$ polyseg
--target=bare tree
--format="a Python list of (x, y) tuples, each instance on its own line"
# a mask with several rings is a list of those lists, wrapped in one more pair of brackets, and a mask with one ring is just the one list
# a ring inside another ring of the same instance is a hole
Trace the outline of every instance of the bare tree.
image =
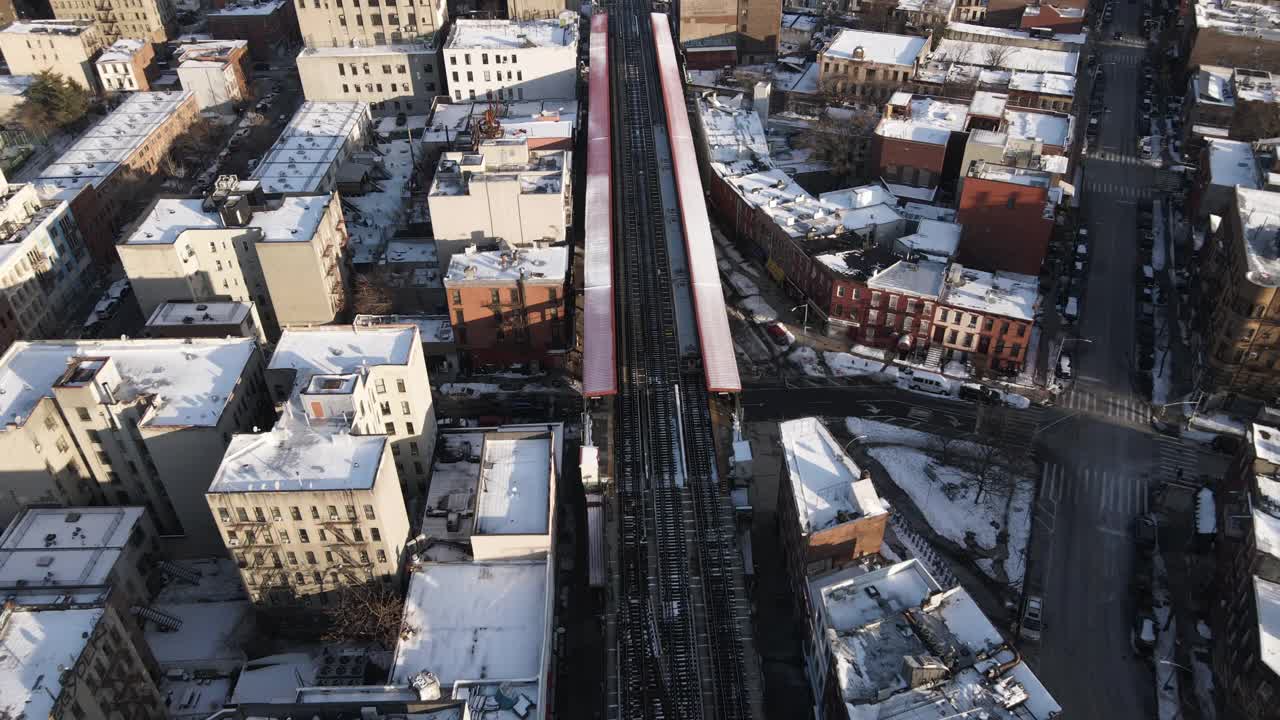
[(376, 284), (368, 274), (361, 273), (356, 276), (354, 291), (354, 306), (356, 314), (367, 314), (380, 315), (390, 313), (394, 307), (392, 299), (387, 289)]
[(815, 157), (829, 165), (831, 174), (838, 179), (847, 181), (856, 179), (861, 158), (869, 144), (880, 116), (873, 112), (840, 107), (829, 105), (820, 116), (800, 137), (798, 144), (811, 149)]
[(998, 45), (992, 44), (985, 49), (983, 56), (986, 66), (991, 67), (1003, 67), (1012, 54), (1014, 49), (1013, 47), (1005, 45)]
[(1280, 111), (1274, 103), (1241, 100), (1236, 98), (1231, 125), (1231, 137), (1243, 141), (1252, 141), (1280, 136)]
[(398, 590), (388, 584), (377, 581), (370, 581), (361, 585), (345, 586), (335, 591), (337, 598), (324, 612), (328, 622), (328, 628), (321, 638), (326, 643), (372, 642), (385, 649), (394, 648), (401, 632), (403, 608), (403, 599)]
[(938, 454), (941, 464), (946, 465), (952, 464), (957, 444), (961, 442), (961, 438), (955, 436), (940, 434), (934, 434), (931, 441), (932, 449)]

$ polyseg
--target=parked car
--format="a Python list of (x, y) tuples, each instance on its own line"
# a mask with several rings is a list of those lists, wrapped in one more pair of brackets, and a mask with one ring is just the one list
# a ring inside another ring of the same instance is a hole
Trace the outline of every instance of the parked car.
[(1028, 595), (1024, 605), (1019, 631), (1020, 637), (1037, 643), (1041, 638), (1043, 627), (1043, 599), (1037, 595)]
[(794, 336), (783, 326), (779, 323), (775, 322), (765, 326), (766, 332), (774, 343), (782, 347), (788, 347), (794, 340)]
[(1139, 614), (1135, 619), (1133, 633), (1133, 644), (1135, 649), (1142, 654), (1149, 654), (1154, 647), (1156, 636), (1154, 619), (1144, 611)]
[(1073, 377), (1072, 360), (1070, 353), (1062, 352), (1059, 356), (1058, 362), (1055, 371), (1056, 376), (1061, 379), (1070, 379)]
[(1002, 393), (998, 390), (981, 385), (977, 383), (962, 383), (959, 388), (959, 397), (962, 399), (971, 400), (988, 404), (997, 404), (1001, 402), (1002, 398)]

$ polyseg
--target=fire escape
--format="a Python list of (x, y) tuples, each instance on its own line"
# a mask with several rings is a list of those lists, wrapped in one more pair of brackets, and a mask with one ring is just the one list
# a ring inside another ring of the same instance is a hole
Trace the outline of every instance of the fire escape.
[(335, 512), (330, 514), (328, 520), (322, 524), (330, 538), (325, 546), (327, 552), (331, 552), (342, 560), (336, 569), (346, 577), (351, 585), (360, 585), (370, 582), (374, 579), (374, 570), (359, 519), (354, 513), (349, 513), (345, 519)]

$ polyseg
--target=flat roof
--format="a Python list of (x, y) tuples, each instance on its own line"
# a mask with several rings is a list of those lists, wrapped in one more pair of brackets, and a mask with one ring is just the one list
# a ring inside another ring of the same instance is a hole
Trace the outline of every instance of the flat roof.
[(1023, 71), (1044, 72), (1075, 75), (1079, 60), (1079, 53), (1074, 51), (1053, 50), (1005, 45), (997, 43), (968, 41), (949, 38), (944, 38), (930, 56), (934, 58), (964, 58), (964, 62), (973, 65), (999, 68), (1012, 71)]
[(396, 325), (400, 324), (417, 326), (419, 332), (419, 336), (424, 344), (439, 343), (452, 343), (454, 339), (451, 320), (447, 315), (378, 315), (362, 314), (354, 316), (353, 323), (354, 327), (369, 328), (384, 325)]
[[(518, 101), (502, 105), (500, 113), (502, 137), (509, 139), (526, 138), (531, 140), (542, 139), (570, 139), (577, 124), (578, 104), (576, 99), (547, 99)], [(470, 135), (474, 128), (474, 123), (481, 119), (489, 108), (486, 102), (440, 102), (434, 105), (422, 139), (427, 142), (447, 143), (455, 141), (460, 134)]]
[(224, 457), (208, 489), (208, 493), (368, 490), (373, 487), (388, 438), (380, 435), (362, 436), (324, 426), (313, 426), (301, 419), (286, 416), (278, 421), (271, 431), (259, 434), (237, 434), (232, 437)]
[(484, 535), (519, 534), (539, 535), (549, 533), (549, 510), (552, 474), (552, 433), (521, 437), (510, 433), (489, 433), (484, 436), (479, 473), (479, 486), (473, 534)]
[(314, 192), (320, 189), (330, 168), (350, 139), (359, 136), (369, 115), (368, 103), (356, 102), (303, 102), (250, 177), (262, 181), (263, 190), (268, 193), (291, 192)]
[(290, 328), (283, 332), (269, 361), (268, 370), (284, 370), (291, 369), (299, 371), (299, 382), (305, 376), (316, 374), (336, 375), (353, 373), (363, 367), (382, 365), (405, 365), (409, 362), (414, 344), (419, 341), (415, 326), (328, 326), (312, 328)]
[(1277, 237), (1280, 233), (1280, 193), (1235, 186), (1244, 251), (1247, 263), (1246, 278), (1256, 285), (1267, 287), (1280, 286), (1280, 247), (1277, 242)]
[(1210, 182), (1214, 185), (1230, 187), (1241, 186), (1257, 190), (1260, 186), (1259, 170), (1251, 143), (1220, 138), (1207, 138), (1206, 143), (1209, 156)]
[(211, 9), (208, 13), (208, 17), (220, 16), (267, 15), (275, 12), (285, 5), (285, 0), (237, 0), (219, 9)]
[(862, 48), (863, 56), (859, 61), (910, 66), (923, 51), (927, 40), (922, 37), (857, 30), (844, 28), (822, 52), (822, 56), (850, 60), (854, 59), (855, 50)]
[(520, 248), (508, 251), (492, 251), (455, 253), (452, 257), (445, 280), (447, 286), (473, 282), (480, 283), (499, 281), (510, 282), (523, 278), (525, 282), (562, 282), (566, 277), (568, 258), (568, 248), (563, 246), (546, 248)]
[(839, 572), (817, 578), (810, 582), (811, 594), (824, 609), (831, 628), (840, 632), (854, 629), (920, 605), (934, 592), (942, 589), (918, 560), (913, 559), (867, 573), (857, 569)]
[(146, 324), (148, 326), (226, 325), (240, 324), (248, 316), (252, 307), (251, 303), (234, 301), (181, 302), (171, 301), (160, 304), (151, 315)]
[(1011, 73), (1008, 85), (1009, 90), (1016, 90), (1069, 97), (1074, 97), (1076, 84), (1076, 76), (1060, 73), (1024, 71), (1016, 71)]
[(936, 298), (941, 294), (946, 270), (945, 262), (929, 261), (910, 262), (905, 260), (900, 260), (884, 270), (871, 277), (867, 282), (868, 286), (877, 289), (904, 293), (912, 296), (926, 298)]
[(143, 40), (132, 38), (120, 38), (103, 51), (95, 61), (97, 63), (122, 62), (130, 62), (135, 54), (143, 50), (147, 43)]
[(1258, 423), (1253, 423), (1249, 438), (1253, 446), (1255, 457), (1270, 463), (1280, 465), (1280, 429)]
[(87, 609), (46, 610), (33, 612), (17, 611), (0, 613), (0, 715), (16, 718), (44, 718), (52, 716), (55, 700), (63, 690), (60, 680), (63, 676), (63, 668), (75, 664), (104, 611), (100, 608)]
[(802, 532), (812, 533), (865, 517), (885, 514), (887, 510), (876, 493), (869, 478), (862, 480), (862, 472), (843, 450), (818, 418), (809, 417), (784, 422), (779, 425), (781, 442), (795, 500)]
[(405, 684), (415, 673), (433, 672), (445, 688), (466, 680), (530, 680), (542, 674), (551, 588), (548, 584), (548, 561), (531, 561), (443, 563), (420, 563), (412, 573), (404, 608), (403, 631), (395, 652), (391, 676), (392, 683)]
[[(1004, 28), (958, 22), (947, 22), (946, 30), (969, 34), (985, 35), (1006, 40), (1031, 40), (1031, 34), (1028, 30)], [(1055, 32), (1050, 41), (1066, 44), (1083, 45), (1087, 42), (1088, 37), (1086, 33), (1061, 33)]]
[(104, 180), (110, 175), (174, 115), (178, 108), (194, 96), (188, 91), (170, 92), (139, 92), (127, 93), (127, 98), (108, 115), (84, 133), (57, 158), (45, 167), (34, 182), (44, 186), (43, 191), (47, 193)]
[(92, 586), (108, 584), (108, 577), (143, 512), (141, 507), (74, 507), (70, 508), (28, 508), (13, 521), (0, 539), (0, 586), (12, 587), (20, 584), (56, 586)]
[(964, 131), (969, 117), (969, 105), (926, 97), (917, 96), (912, 99), (909, 106), (910, 118), (886, 118), (880, 121), (874, 132), (884, 137), (945, 146), (953, 133)]
[(4, 27), (0, 32), (18, 34), (48, 34), (79, 35), (96, 24), (93, 20), (83, 19), (25, 19), (15, 21)]
[(944, 290), (943, 301), (950, 306), (1027, 321), (1033, 320), (1039, 297), (1038, 278), (1034, 276), (1005, 272), (990, 273), (963, 267), (960, 272), (961, 282), (957, 284), (947, 283)]
[(142, 395), (153, 396), (152, 404), (140, 424), (147, 427), (215, 426), (257, 346), (250, 338), (186, 338), (181, 339), (153, 339), (16, 342), (0, 359), (0, 415), (10, 426), (24, 424), (40, 399), (53, 396), (53, 385), (67, 369), (68, 363), (78, 357), (108, 357), (116, 366), (123, 382), (114, 390), (117, 400), (127, 402)]
[(487, 20), (457, 19), (446, 45), (446, 49), (507, 50), (524, 50), (540, 48), (574, 47), (577, 41), (577, 25), (572, 23), (563, 25), (556, 19), (518, 21), (514, 20)]
[(1038, 140), (1044, 144), (1066, 148), (1070, 145), (1072, 121), (1070, 116), (1065, 114), (1013, 109), (1004, 110), (1004, 119), (1006, 123), (1006, 131), (1011, 137), (1023, 139)]

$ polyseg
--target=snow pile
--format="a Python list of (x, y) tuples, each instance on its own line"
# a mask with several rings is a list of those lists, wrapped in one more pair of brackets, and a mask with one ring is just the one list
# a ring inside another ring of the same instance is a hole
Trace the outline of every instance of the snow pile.
[(744, 298), (737, 303), (746, 313), (749, 318), (755, 322), (763, 324), (776, 321), (778, 317), (777, 311), (762, 297), (758, 295), (754, 295)]
[(858, 377), (880, 373), (885, 367), (884, 363), (873, 361), (847, 353), (835, 352), (825, 352), (823, 357), (827, 365), (831, 370), (833, 374), (839, 377)]
[(502, 392), (498, 385), (489, 383), (445, 383), (440, 386), (440, 393), (447, 395), (457, 395), (476, 396), (488, 394), (496, 394)]
[(813, 377), (825, 377), (827, 374), (823, 368), (814, 348), (806, 346), (800, 346), (789, 354), (788, 359), (802, 370), (804, 374)]
[(955, 361), (948, 361), (942, 371), (944, 375), (955, 377), (967, 378), (971, 376), (970, 370), (962, 363)]
[(1195, 504), (1195, 511), (1196, 533), (1204, 535), (1211, 535), (1216, 533), (1216, 505), (1213, 491), (1207, 487), (1203, 487), (1198, 492)]
[(1020, 394), (1005, 392), (1003, 398), (1005, 404), (1016, 409), (1028, 409), (1031, 404), (1030, 399)]
[[(971, 471), (951, 465), (943, 465), (925, 451), (903, 446), (870, 447), (866, 452), (882, 465), (896, 484), (907, 493), (935, 532), (961, 547), (970, 549), (984, 556), (976, 562), (984, 574), (1000, 582), (1019, 583), (1025, 571), (1025, 554), (1030, 531), (1030, 509), (1033, 492), (1029, 483), (1018, 483), (1010, 508), (1011, 525), (1005, 528), (1005, 496), (992, 491), (994, 487), (982, 492), (980, 478)], [(993, 479), (987, 483), (993, 487), (996, 483)], [(1007, 531), (1007, 537), (1002, 537), (1001, 530)], [(998, 471), (988, 470), (989, 475)]]
[(883, 361), (886, 359), (886, 350), (867, 346), (855, 344), (850, 347), (850, 353)]
[(1224, 413), (1212, 413), (1210, 414), (1197, 414), (1192, 416), (1189, 422), (1191, 428), (1213, 433), (1232, 435), (1245, 438), (1246, 428), (1244, 423)]

